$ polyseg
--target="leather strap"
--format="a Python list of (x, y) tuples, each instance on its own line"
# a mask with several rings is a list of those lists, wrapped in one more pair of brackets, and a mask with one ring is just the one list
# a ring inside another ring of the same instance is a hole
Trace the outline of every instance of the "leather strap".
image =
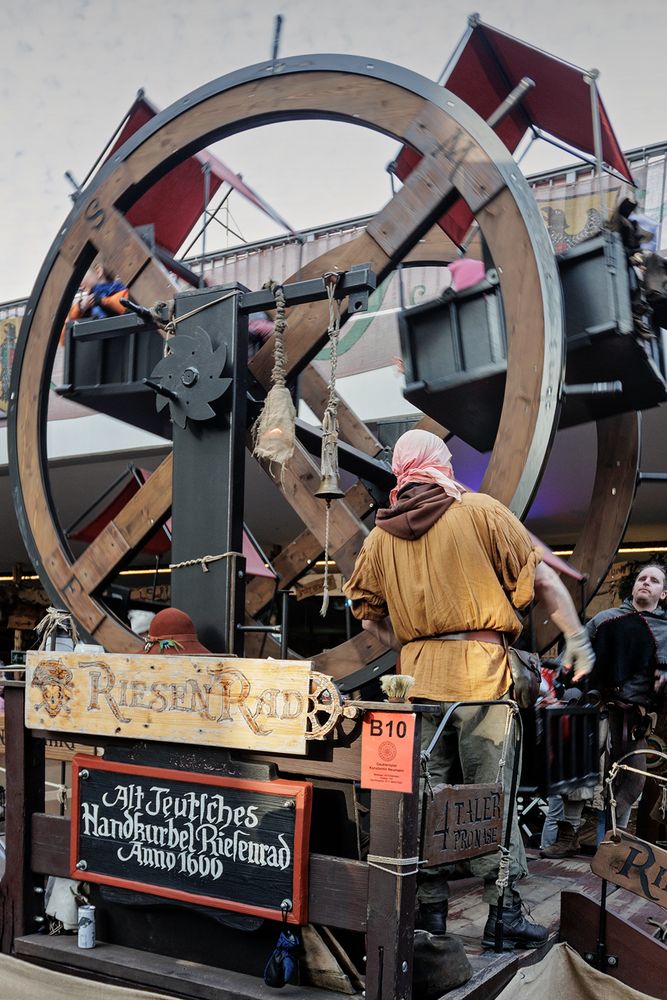
[(444, 641), (451, 640), (480, 641), (494, 644), (504, 646), (504, 633), (499, 632), (489, 629), (484, 630), (474, 630), (425, 636), (419, 636), (407, 641), (411, 642), (433, 640), (439, 640)]

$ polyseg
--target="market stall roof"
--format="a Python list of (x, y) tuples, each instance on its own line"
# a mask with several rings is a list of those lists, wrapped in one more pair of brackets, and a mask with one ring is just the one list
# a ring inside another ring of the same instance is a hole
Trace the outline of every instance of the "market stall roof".
[[(525, 76), (536, 83), (494, 129), (512, 153), (528, 129), (551, 136), (576, 150), (594, 157), (595, 151), (591, 90), (586, 80), (586, 71), (472, 18), (462, 45), (450, 63), (442, 81), (444, 87), (455, 94), (486, 120)], [(597, 99), (602, 137), (602, 155), (605, 163), (632, 184), (631, 173), (598, 92)], [(461, 242), (473, 218), (466, 204), (460, 199), (440, 221), (441, 228), (456, 242)], [(404, 146), (395, 163), (396, 174), (403, 181), (420, 161), (420, 155)]]
[[(125, 483), (103, 509), (89, 519), (76, 525), (76, 530), (68, 530), (68, 539), (90, 543), (97, 537), (127, 504), (151, 475), (151, 471), (130, 466), (127, 471)], [(275, 578), (276, 574), (270, 566), (266, 564), (244, 528), (242, 552), (246, 560), (246, 571), (247, 575)], [(156, 556), (163, 555), (171, 549), (171, 519), (147, 540), (142, 549), (143, 553)], [(118, 485), (117, 481), (95, 506), (99, 505)]]
[[(134, 227), (153, 224), (156, 242), (173, 255), (179, 250), (204, 211), (204, 165), (209, 164), (209, 201), (223, 183), (227, 183), (282, 228), (296, 236), (294, 231), (271, 206), (246, 184), (241, 177), (205, 149), (180, 163), (141, 196), (125, 215)], [(160, 112), (140, 90), (104, 158), (106, 160), (143, 126)]]

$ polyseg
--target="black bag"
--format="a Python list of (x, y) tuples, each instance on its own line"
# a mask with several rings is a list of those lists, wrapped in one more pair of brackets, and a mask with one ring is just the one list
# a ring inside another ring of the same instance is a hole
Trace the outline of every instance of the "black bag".
[(516, 649), (512, 647), (507, 647), (507, 653), (512, 677), (513, 697), (521, 709), (526, 709), (535, 705), (539, 694), (541, 680), (540, 659), (538, 653)]

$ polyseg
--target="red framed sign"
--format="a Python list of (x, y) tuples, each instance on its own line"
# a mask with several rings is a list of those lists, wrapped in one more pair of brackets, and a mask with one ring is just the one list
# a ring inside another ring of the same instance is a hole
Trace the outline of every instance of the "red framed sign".
[(72, 767), (72, 813), (70, 855), (71, 874), (75, 878), (272, 919), (281, 919), (285, 899), (292, 905), (287, 917), (291, 923), (307, 923), (308, 879), (308, 843), (310, 827), (312, 788), (309, 782), (247, 780), (216, 775), (118, 763), (87, 755), (76, 755)]

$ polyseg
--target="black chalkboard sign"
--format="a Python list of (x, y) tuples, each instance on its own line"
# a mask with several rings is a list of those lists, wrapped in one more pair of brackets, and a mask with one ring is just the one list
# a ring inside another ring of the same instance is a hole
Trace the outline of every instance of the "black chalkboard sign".
[(308, 782), (256, 781), (117, 763), (86, 755), (77, 755), (73, 762), (71, 856), (72, 876), (93, 882), (130, 888), (151, 894), (272, 918), (282, 917), (283, 901), (290, 901), (289, 921), (307, 923), (308, 838), (310, 822), (311, 786)]

